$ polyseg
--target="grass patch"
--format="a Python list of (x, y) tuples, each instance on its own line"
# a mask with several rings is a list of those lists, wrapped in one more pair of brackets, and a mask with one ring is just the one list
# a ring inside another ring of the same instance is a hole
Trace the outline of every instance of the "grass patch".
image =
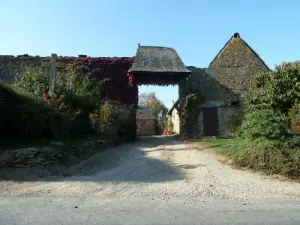
[(237, 154), (238, 154), (240, 147), (246, 143), (247, 141), (244, 139), (201, 139), (199, 140), (195, 140), (191, 142), (195, 143), (195, 142), (210, 148), (214, 149), (216, 153), (225, 156), (233, 157)]
[(246, 168), (251, 170), (264, 172), (266, 174), (271, 175), (278, 174), (290, 178), (299, 180), (300, 176), (300, 136), (293, 136), (275, 140), (270, 140), (265, 138), (249, 139), (207, 139), (195, 140), (189, 143), (198, 144), (212, 149), (220, 156), (222, 162), (232, 164), (237, 168)]

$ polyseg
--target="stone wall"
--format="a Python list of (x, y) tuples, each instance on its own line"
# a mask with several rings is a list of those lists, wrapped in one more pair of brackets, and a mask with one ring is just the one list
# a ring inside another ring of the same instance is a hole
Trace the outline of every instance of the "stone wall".
[[(217, 108), (218, 126), (218, 137), (228, 138), (234, 136), (235, 129), (238, 123), (239, 124), (240, 123), (243, 117), (243, 106), (229, 106), (225, 105), (222, 101), (206, 101), (206, 102), (202, 104), (202, 108), (209, 108), (213, 107)], [(200, 110), (199, 127), (199, 136), (203, 136), (204, 134), (203, 119), (203, 115), (202, 110)]]
[(0, 55), (0, 81), (9, 82), (13, 82), (18, 79), (23, 68), (29, 66), (41, 66), (43, 62), (50, 62), (50, 57), (31, 56), (25, 55), (16, 56), (8, 55)]
[(155, 120), (151, 119), (137, 119), (137, 133), (139, 136), (150, 135), (155, 135)]
[(239, 99), (239, 95), (235, 93), (227, 87), (223, 85), (209, 74), (206, 69), (193, 67), (188, 67), (192, 72), (190, 78), (186, 80), (185, 86), (186, 84), (185, 90), (188, 91), (192, 92), (196, 92), (200, 91), (203, 95), (204, 99), (207, 101), (222, 101), (222, 104), (231, 104), (231, 102), (236, 101)]
[(243, 108), (241, 107), (221, 107), (219, 108), (218, 109), (218, 117), (219, 137), (227, 138), (235, 136), (234, 135), (235, 129), (237, 125), (242, 120), (243, 116)]
[(39, 173), (40, 178), (47, 176), (63, 174), (69, 167), (83, 160), (87, 159), (93, 155), (99, 152), (104, 151), (111, 147), (116, 146), (120, 144), (120, 140), (116, 140), (106, 141), (102, 140), (88, 141), (84, 141), (81, 143), (76, 142), (76, 144), (69, 146), (65, 145), (61, 142), (52, 142), (49, 146), (39, 147), (31, 147), (13, 150), (9, 150), (5, 151), (0, 154), (0, 179), (13, 179), (20, 175), (19, 171), (15, 169), (20, 168), (31, 168), (31, 173)]

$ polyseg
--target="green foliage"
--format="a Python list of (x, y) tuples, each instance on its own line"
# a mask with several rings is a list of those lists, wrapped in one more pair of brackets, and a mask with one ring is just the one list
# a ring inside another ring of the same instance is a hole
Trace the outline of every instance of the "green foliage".
[(276, 70), (265, 73), (257, 75), (252, 82), (250, 92), (246, 96), (245, 100), (248, 105), (267, 104), (271, 106), (275, 110), (287, 114), (290, 109), (296, 104), (294, 103), (300, 102), (300, 60), (295, 62), (287, 63), (283, 63), (274, 69)]
[(77, 63), (72, 63), (66, 64), (65, 69), (59, 72), (56, 77), (56, 88), (55, 92), (65, 95), (65, 100), (68, 104), (78, 108), (86, 106), (97, 108), (99, 105), (101, 98), (101, 91), (105, 81), (106, 83), (107, 79), (96, 83), (92, 83), (90, 79), (90, 74), (86, 73), (84, 64), (79, 62), (75, 62)]
[(16, 91), (13, 87), (10, 86), (0, 85), (0, 94), (2, 99), (1, 104), (1, 117), (2, 119), (1, 126), (3, 134), (1, 135), (8, 137), (16, 137), (20, 138), (31, 139), (40, 138), (43, 134), (45, 132), (49, 131), (50, 127), (47, 127), (47, 123), (48, 115), (53, 111), (49, 103), (45, 99), (39, 98), (31, 93), (25, 92), (21, 90)]
[(124, 129), (125, 125), (127, 125), (128, 121), (131, 121), (130, 116), (132, 110), (133, 112), (133, 108), (131, 106), (127, 106), (118, 102), (114, 102), (107, 100), (100, 106), (98, 110), (96, 110), (92, 113), (88, 114), (91, 120), (94, 125), (95, 129), (102, 132), (107, 128), (110, 127), (114, 127), (116, 132), (117, 133), (121, 136), (124, 135), (125, 130)]
[(288, 123), (287, 119), (284, 115), (265, 105), (250, 105), (247, 109), (242, 123), (240, 127), (238, 132), (240, 133), (242, 137), (249, 138), (256, 138), (263, 137), (273, 139), (280, 138), (287, 134)]
[(287, 133), (290, 119), (291, 119), (290, 110), (300, 101), (300, 61), (289, 63), (283, 63), (274, 69), (276, 70), (256, 75), (252, 82), (250, 91), (245, 97), (245, 101), (247, 105), (247, 111), (246, 109), (244, 120), (238, 132), (243, 136), (254, 138), (263, 137), (272, 139), (281, 137)]
[(272, 71), (265, 73), (256, 75), (251, 85), (251, 88), (245, 98), (246, 105), (247, 105), (244, 118), (238, 132), (243, 138), (249, 138), (244, 144), (230, 150), (227, 148), (225, 154), (234, 160), (238, 166), (247, 167), (256, 170), (260, 170), (272, 174), (281, 174), (292, 178), (299, 177), (300, 173), (300, 137), (288, 133), (290, 121), (292, 122), (292, 130), (297, 128), (300, 123), (300, 117), (298, 104), (300, 99), (300, 61), (289, 63), (283, 63)]
[(289, 116), (288, 114), (290, 121), (291, 119), (291, 132), (294, 133), (300, 133), (300, 104), (298, 103), (289, 111)]
[[(20, 80), (12, 84), (12, 88), (18, 92), (22, 96), (29, 96), (30, 101), (24, 101), (16, 107), (19, 112), (21, 116), (16, 128), (26, 133), (36, 133), (42, 136), (44, 130), (50, 130), (54, 139), (62, 139), (68, 136), (73, 132), (78, 133), (90, 130), (88, 113), (93, 111), (99, 106), (101, 99), (101, 89), (105, 81), (95, 83), (91, 83), (89, 74), (85, 74), (85, 68), (82, 63), (70, 63), (61, 71), (56, 74), (56, 82), (55, 93), (51, 95), (47, 101), (43, 96), (48, 92), (49, 80), (49, 76), (47, 71), (40, 68), (26, 68), (22, 73)], [(47, 110), (43, 107), (47, 106)]]
[(248, 140), (246, 139), (240, 139), (234, 138), (236, 139), (220, 139), (206, 140), (202, 141), (207, 144), (208, 144), (208, 146), (215, 149), (217, 153), (221, 155), (230, 157), (231, 158), (235, 156), (242, 147), (246, 145)]
[(199, 111), (201, 107), (201, 104), (204, 100), (203, 95), (199, 92), (195, 92), (197, 93), (191, 93), (185, 96), (185, 98), (181, 100), (181, 101), (178, 106), (179, 109), (178, 112), (180, 120), (180, 134), (182, 139), (191, 139), (195, 138), (198, 133), (199, 123), (198, 124), (199, 118)]
[(121, 104), (114, 103), (114, 105), (111, 101), (107, 100), (108, 101), (105, 101), (103, 105), (101, 105), (99, 109), (94, 111), (94, 112), (89, 114), (90, 118), (93, 123), (100, 123), (103, 125), (115, 125), (122, 117), (125, 110), (124, 111), (124, 107), (121, 106)]
[(43, 96), (43, 94), (48, 92), (49, 86), (49, 76), (44, 68), (38, 67), (25, 67), (22, 71), (20, 75), (20, 79), (14, 83), (12, 85), (13, 89), (25, 93), (30, 93), (36, 96)]
[(270, 140), (261, 138), (253, 140), (250, 140), (247, 144), (240, 148), (234, 158), (236, 164), (242, 167), (247, 167), (251, 169), (264, 171), (269, 174), (279, 174), (287, 176), (293, 178), (299, 177), (300, 173), (300, 137), (294, 136), (296, 137), (290, 137), (284, 140)]
[(163, 130), (167, 125), (167, 118), (166, 116), (168, 111), (167, 107), (163, 104), (163, 102), (159, 100), (154, 92), (149, 92), (151, 93), (144, 93), (140, 95), (139, 96), (139, 106), (151, 109), (151, 110), (157, 119), (158, 124), (160, 129)]

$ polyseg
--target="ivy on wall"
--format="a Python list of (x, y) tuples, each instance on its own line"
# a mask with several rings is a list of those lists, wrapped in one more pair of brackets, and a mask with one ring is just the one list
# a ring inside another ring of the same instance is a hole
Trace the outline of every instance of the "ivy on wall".
[[(101, 99), (108, 99), (113, 101), (117, 101), (123, 104), (134, 106), (138, 103), (138, 84), (152, 85), (153, 84), (162, 86), (179, 84), (181, 77), (159, 76), (151, 75), (138, 79), (128, 75), (128, 71), (131, 67), (134, 61), (134, 57), (83, 57), (58, 57), (57, 62), (60, 67), (58, 70), (63, 70), (64, 65), (75, 63), (83, 64), (85, 69), (84, 74), (90, 74), (90, 79), (95, 82), (107, 79), (102, 89)], [(189, 138), (195, 135), (197, 126), (197, 122), (199, 115), (199, 108), (203, 98), (201, 97), (200, 93), (194, 93), (186, 95), (183, 93), (181, 116), (181, 128), (183, 138)], [(43, 62), (50, 62), (50, 57), (34, 57), (25, 55), (27, 56), (17, 57), (10, 56), (0, 57), (0, 80), (5, 79), (9, 80), (8, 77), (15, 77), (25, 66), (43, 67)], [(135, 107), (133, 107), (130, 118), (124, 132), (133, 140), (136, 136), (136, 118), (135, 120), (136, 111)]]
[[(83, 65), (83, 71), (80, 76), (87, 76), (94, 84), (99, 82), (97, 81), (107, 80), (103, 86), (102, 86), (98, 101), (105, 101), (105, 99), (116, 101), (128, 106), (135, 105), (138, 100), (138, 88), (136, 85), (130, 86), (128, 82), (127, 72), (132, 65), (134, 60), (134, 57), (58, 57), (57, 60), (59, 74), (64, 73), (68, 65)], [(28, 70), (31, 76), (21, 79), (38, 81), (32, 77), (32, 70), (35, 69), (42, 72), (46, 69), (45, 76), (44, 78), (46, 86), (41, 87), (40, 89), (34, 88), (33, 91), (40, 96), (48, 90), (48, 79), (47, 75), (50, 68), (44, 65), (49, 65), (50, 57), (34, 57), (25, 55), (21, 57), (5, 56), (0, 57), (0, 80), (7, 82), (11, 82), (16, 80), (20, 80), (20, 75)], [(123, 129), (128, 139), (134, 139), (135, 134), (135, 110), (132, 110), (132, 115)], [(56, 88), (60, 88), (59, 81), (59, 75), (57, 78), (57, 84)], [(93, 95), (91, 99), (95, 100), (98, 95)], [(26, 85), (30, 87), (35, 85)], [(51, 100), (55, 99), (53, 95)]]
[(190, 139), (195, 138), (198, 133), (199, 125), (199, 111), (201, 107), (201, 105), (204, 101), (204, 98), (201, 92), (194, 92), (196, 93), (191, 93), (186, 95), (185, 97), (180, 99), (178, 107), (178, 112), (180, 120), (180, 135), (181, 139)]

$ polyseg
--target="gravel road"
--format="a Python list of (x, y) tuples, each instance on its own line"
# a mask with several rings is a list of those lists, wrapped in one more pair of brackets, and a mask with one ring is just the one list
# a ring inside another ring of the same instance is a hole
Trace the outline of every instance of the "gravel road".
[(11, 181), (0, 181), (0, 193), (2, 201), (0, 203), (0, 217), (2, 208), (12, 207), (16, 202), (12, 199), (25, 199), (37, 202), (34, 198), (39, 197), (40, 201), (47, 199), (75, 198), (80, 199), (101, 199), (101, 204), (109, 199), (120, 202), (120, 207), (125, 201), (144, 201), (159, 204), (196, 205), (203, 202), (232, 201), (236, 204), (247, 205), (260, 201), (267, 202), (275, 199), (282, 200), (296, 200), (300, 194), (300, 184), (295, 182), (283, 181), (256, 173), (234, 169), (217, 161), (215, 155), (208, 150), (196, 150), (178, 141), (172, 137), (149, 137), (140, 142), (121, 146), (99, 154), (71, 168), (68, 172), (73, 176), (67, 177), (56, 177), (43, 181), (25, 181), (21, 182)]

